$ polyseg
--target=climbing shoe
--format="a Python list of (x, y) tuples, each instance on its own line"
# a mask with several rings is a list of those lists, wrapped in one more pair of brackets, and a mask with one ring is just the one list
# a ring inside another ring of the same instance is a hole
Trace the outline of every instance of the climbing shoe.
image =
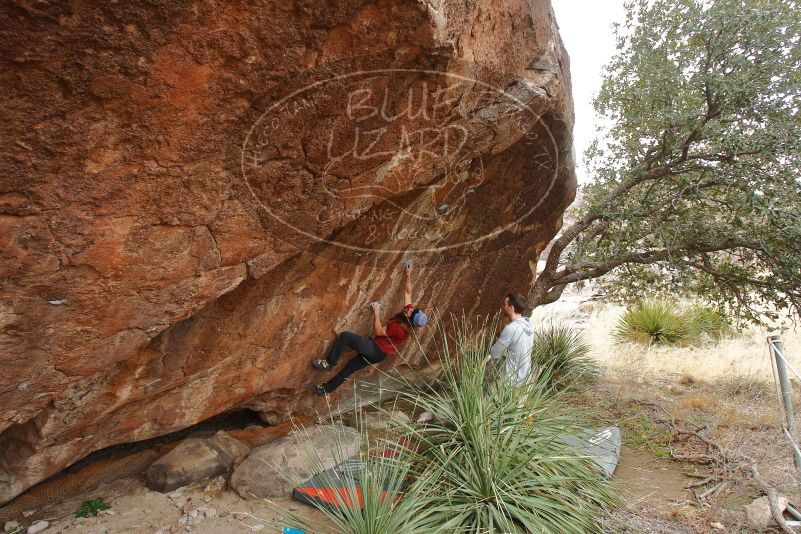
[(316, 359), (311, 362), (313, 366), (319, 369), (326, 370), (330, 370), (332, 366), (325, 360), (320, 359)]
[(319, 396), (323, 396), (327, 394), (323, 385), (317, 385), (315, 386), (314, 387), (314, 393)]

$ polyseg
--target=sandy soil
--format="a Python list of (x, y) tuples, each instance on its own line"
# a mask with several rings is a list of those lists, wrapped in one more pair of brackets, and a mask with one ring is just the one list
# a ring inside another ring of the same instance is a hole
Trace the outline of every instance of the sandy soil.
[[(209, 485), (204, 483), (189, 486), (177, 491), (181, 497), (149, 490), (141, 478), (117, 481), (100, 487), (92, 492), (92, 496), (102, 496), (111, 506), (110, 511), (102, 512), (97, 517), (75, 518), (69, 512), (50, 521), (51, 526), (43, 532), (71, 534), (163, 533), (191, 532), (199, 534), (219, 534), (259, 532), (268, 533), (281, 532), (281, 527), (287, 524), (282, 513), (282, 509), (297, 512), (327, 524), (324, 514), (313, 508), (291, 499), (278, 499), (272, 504), (258, 500), (244, 500), (233, 491), (216, 488), (203, 489)], [(61, 514), (65, 513), (65, 508), (74, 510), (81, 502), (80, 498), (72, 498), (62, 506)], [(191, 518), (181, 525), (182, 515)], [(192, 509), (197, 510), (193, 518)]]
[(616, 479), (620, 482), (619, 487), (629, 505), (639, 507), (651, 507), (657, 515), (672, 510), (676, 503), (683, 503), (688, 496), (684, 488), (689, 479), (683, 475), (676, 464), (670, 460), (656, 458), (646, 451), (635, 448), (627, 447), (622, 452), (619, 464), (615, 473)]
[[(801, 494), (795, 482), (791, 447), (779, 427), (775, 393), (767, 382), (743, 379), (733, 382), (727, 379), (687, 381), (685, 377), (644, 376), (633, 379), (626, 373), (607, 372), (603, 379), (588, 390), (571, 399), (572, 406), (579, 409), (598, 425), (617, 424), (622, 429), (623, 447), (619, 469), (615, 473), (625, 503), (613, 513), (612, 524), (626, 532), (671, 533), (716, 532), (712, 525), (724, 526), (724, 532), (759, 532), (749, 529), (744, 506), (762, 495), (762, 489), (755, 483), (747, 469), (719, 478), (720, 466), (714, 463), (672, 460), (672, 456), (694, 456), (708, 452), (700, 441), (676, 435), (666, 423), (667, 416), (657, 405), (665, 409), (682, 428), (689, 428), (688, 423), (704, 427), (704, 436), (720, 444), (734, 457), (744, 455), (755, 459), (763, 476), (780, 494), (788, 497), (791, 503), (801, 504)], [(718, 492), (700, 501), (696, 496), (714, 488), (722, 480), (728, 481)], [(796, 390), (793, 396), (795, 405), (801, 404), (801, 394)], [(716, 479), (690, 488), (709, 476)]]

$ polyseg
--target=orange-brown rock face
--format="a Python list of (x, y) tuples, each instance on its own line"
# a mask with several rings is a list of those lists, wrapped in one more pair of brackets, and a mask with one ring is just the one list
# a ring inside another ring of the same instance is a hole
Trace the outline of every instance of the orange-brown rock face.
[[(0, 504), (96, 449), (169, 433), (234, 407), (252, 407), (270, 422), (325, 406), (309, 389), (319, 377), (307, 361), (324, 353), (335, 329), (370, 333), (369, 301), (401, 302), (403, 253), (414, 257), (417, 299), (441, 312), (482, 314), (494, 312), (506, 291), (527, 291), (536, 257), (556, 231), (575, 190), (570, 147), (572, 119), (568, 66), (548, 0), (418, 2), (413, 0), (215, 3), (198, 0), (108, 3), (87, 1), (40, 3), (12, 0), (0, 6), (2, 157), (0, 193)], [(415, 364), (414, 351), (404, 361)]]

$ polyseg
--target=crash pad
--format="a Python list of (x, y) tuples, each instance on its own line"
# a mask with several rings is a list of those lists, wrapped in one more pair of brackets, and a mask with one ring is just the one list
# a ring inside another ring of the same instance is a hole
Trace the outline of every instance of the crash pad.
[[(363, 508), (363, 500), (360, 479), (363, 473), (368, 473), (371, 467), (364, 464), (363, 460), (352, 458), (332, 468), (312, 477), (295, 488), (293, 492), (293, 497), (302, 502), (321, 508)], [(392, 494), (387, 491), (382, 491), (380, 497), (382, 501), (388, 497), (399, 500), (401, 494)]]
[(561, 435), (559, 439), (571, 446), (576, 448), (579, 453), (586, 456), (609, 476), (613, 474), (618, 464), (621, 447), (621, 435), (619, 427), (606, 427), (599, 430), (588, 431), (578, 435)]

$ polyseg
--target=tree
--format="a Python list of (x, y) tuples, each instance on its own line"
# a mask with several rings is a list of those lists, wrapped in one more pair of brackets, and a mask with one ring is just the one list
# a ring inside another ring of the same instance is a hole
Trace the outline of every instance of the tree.
[(758, 322), (768, 308), (789, 309), (801, 314), (801, 75), (801, 2), (797, 0), (636, 0), (627, 4), (626, 25), (617, 27), (618, 50), (607, 69), (594, 107), (606, 126), (586, 155), (593, 181), (581, 190), (585, 201), (574, 221), (553, 242), (545, 267), (534, 282), (531, 297), (536, 306), (556, 301), (568, 284), (613, 275), (619, 292), (641, 294), (645, 288), (693, 292), (734, 310), (741, 317)]

